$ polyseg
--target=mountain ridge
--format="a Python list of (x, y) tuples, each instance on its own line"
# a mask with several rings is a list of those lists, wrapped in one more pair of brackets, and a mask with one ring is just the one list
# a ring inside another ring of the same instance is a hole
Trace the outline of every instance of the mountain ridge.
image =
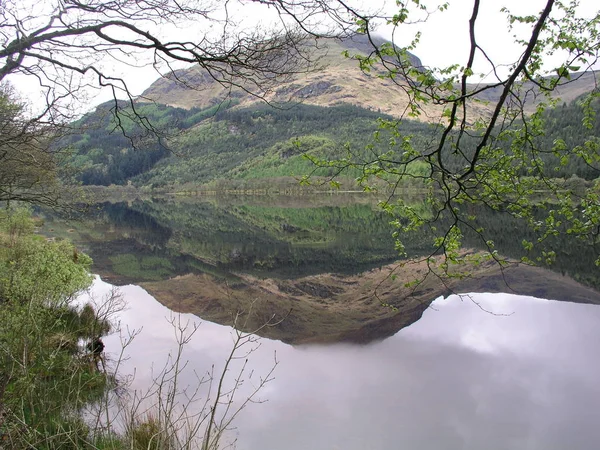
[[(372, 48), (365, 36), (357, 35), (344, 40), (328, 40), (315, 49), (315, 56), (322, 64), (320, 70), (294, 76), (265, 92), (252, 95), (239, 88), (222, 86), (198, 66), (180, 70), (157, 80), (142, 93), (141, 99), (180, 108), (208, 108), (232, 98), (244, 108), (262, 101), (274, 104), (295, 102), (318, 106), (336, 106), (342, 104), (349, 104), (396, 117), (402, 117), (408, 112), (409, 98), (401, 83), (386, 76), (386, 71), (377, 65), (368, 73), (360, 70), (358, 62), (351, 57), (356, 54), (366, 56)], [(571, 81), (557, 88), (554, 97), (568, 103), (585, 93), (597, 88), (598, 70), (571, 74)], [(490, 115), (494, 104), (499, 101), (502, 86), (487, 89), (480, 93), (470, 105), (471, 114), (470, 121)], [(538, 86), (531, 82), (525, 82), (520, 90), (526, 100), (525, 106), (526, 112), (531, 113), (543, 98)], [(443, 105), (420, 104), (420, 115), (412, 118), (420, 121), (435, 123), (439, 122), (443, 112)], [(417, 68), (423, 68), (421, 60), (409, 52), (407, 56), (411, 65)], [(468, 84), (468, 90), (485, 87), (487, 83)], [(375, 45), (394, 44), (382, 38), (376, 38)], [(347, 52), (349, 57), (342, 56)]]

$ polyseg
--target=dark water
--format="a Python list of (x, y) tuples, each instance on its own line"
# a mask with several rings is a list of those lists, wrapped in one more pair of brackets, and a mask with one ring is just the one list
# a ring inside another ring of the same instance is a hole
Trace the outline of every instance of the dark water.
[[(600, 442), (600, 396), (598, 346), (600, 342), (600, 307), (499, 294), (474, 294), (473, 298), (438, 299), (419, 321), (384, 341), (358, 346), (343, 344), (295, 347), (264, 338), (248, 358), (248, 367), (236, 403), (247, 396), (277, 360), (274, 379), (259, 391), (258, 404), (251, 404), (240, 413), (225, 438), (240, 450), (371, 449), (527, 449), (531, 450), (592, 449)], [(371, 201), (338, 198), (308, 200), (290, 199), (219, 199), (102, 204), (73, 221), (47, 213), (43, 232), (71, 238), (95, 259), (94, 271), (112, 282), (123, 284), (165, 279), (192, 272), (234, 279), (233, 273), (245, 272), (264, 277), (295, 277), (327, 271), (354, 273), (396, 260), (388, 218)], [(136, 373), (130, 389), (146, 390), (177, 346), (171, 320), (201, 326), (186, 346), (183, 359), (188, 362), (179, 382), (182, 389), (196, 389), (198, 378), (214, 367), (218, 374), (232, 345), (232, 329), (187, 314), (175, 315), (137, 285), (120, 288), (129, 308), (120, 314), (121, 330), (141, 330), (125, 352), (128, 358), (120, 368), (121, 375)], [(598, 286), (598, 271), (593, 264), (596, 252), (592, 247), (558, 241), (551, 243), (560, 259), (552, 268)], [(503, 255), (520, 257), (522, 239), (532, 239), (527, 229), (499, 214), (478, 215)], [(431, 252), (431, 236), (412, 234), (403, 239), (411, 256)], [(123, 342), (117, 333), (105, 339), (110, 359), (114, 362)], [(225, 379), (230, 388), (244, 356)], [(465, 236), (465, 245), (478, 248), (479, 236)], [(98, 281), (92, 291), (99, 295), (110, 287)]]
[[(84, 215), (68, 219), (49, 212), (44, 213), (47, 219), (43, 232), (53, 235), (60, 234), (73, 240), (95, 260), (94, 271), (110, 281), (118, 284), (162, 280), (186, 273), (207, 273), (223, 277), (231, 277), (231, 272), (244, 272), (259, 276), (292, 278), (325, 272), (356, 273), (386, 264), (398, 259), (392, 236), (391, 217), (378, 208), (376, 197), (362, 196), (324, 195), (320, 197), (252, 197), (196, 198), (179, 200), (162, 199), (124, 203), (105, 203), (91, 206)], [(596, 288), (600, 288), (600, 274), (594, 263), (600, 250), (589, 244), (560, 236), (547, 239), (541, 246), (528, 253), (523, 250), (522, 240), (535, 241), (535, 236), (525, 225), (498, 212), (473, 208), (470, 212), (477, 217), (477, 225), (485, 229), (485, 236), (466, 233), (463, 243), (466, 248), (484, 249), (484, 241), (492, 239), (499, 254), (518, 259), (525, 255), (534, 261), (543, 251), (554, 250), (558, 259), (549, 268)], [(409, 256), (427, 255), (433, 251), (433, 234), (422, 231), (403, 235), (402, 239)]]
[[(238, 400), (249, 394), (258, 378), (268, 372), (276, 356), (279, 362), (272, 381), (261, 390), (257, 398), (265, 403), (251, 404), (240, 413), (227, 436), (227, 442), (237, 440), (236, 448), (243, 450), (284, 449), (296, 450), (355, 449), (473, 449), (526, 449), (533, 450), (594, 449), (600, 441), (600, 396), (598, 346), (600, 339), (600, 307), (544, 300), (503, 294), (477, 294), (472, 298), (438, 299), (420, 321), (381, 342), (363, 346), (341, 345), (295, 347), (264, 339), (248, 359), (247, 380), (238, 393)], [(122, 373), (137, 373), (130, 389), (146, 389), (170, 353), (176, 350), (173, 328), (167, 322), (174, 317), (190, 326), (201, 321), (193, 315), (175, 316), (138, 286), (121, 287), (130, 308), (121, 314), (122, 325), (142, 330), (125, 352), (129, 358), (120, 369)], [(182, 390), (195, 386), (198, 374), (205, 374), (214, 364), (218, 374), (232, 345), (232, 333), (230, 328), (204, 321), (185, 349), (183, 360), (188, 363), (179, 381)], [(119, 352), (121, 340), (115, 334), (105, 340), (112, 359)], [(110, 287), (98, 281), (93, 289), (98, 295)], [(239, 363), (226, 379), (227, 387), (232, 385)]]

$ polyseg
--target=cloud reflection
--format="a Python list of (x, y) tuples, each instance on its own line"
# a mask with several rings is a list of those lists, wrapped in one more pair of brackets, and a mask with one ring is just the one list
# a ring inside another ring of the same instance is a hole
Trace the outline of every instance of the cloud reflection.
[[(595, 448), (600, 440), (600, 386), (597, 381), (600, 365), (596, 354), (600, 338), (600, 307), (542, 300), (504, 294), (473, 294), (474, 303), (467, 298), (438, 299), (419, 321), (384, 341), (363, 346), (339, 345), (292, 347), (277, 341), (261, 340), (261, 346), (249, 359), (257, 373), (264, 372), (272, 365), (275, 351), (280, 362), (273, 381), (260, 394), (268, 403), (248, 406), (236, 422), (239, 450), (372, 449), (586, 449)], [(120, 288), (130, 306), (121, 316), (122, 324), (144, 329), (128, 350), (129, 357), (124, 370), (138, 369), (134, 387), (142, 387), (149, 379), (151, 362), (160, 367), (169, 351), (175, 350), (173, 331), (166, 320), (172, 313), (138, 286)], [(215, 363), (219, 369), (231, 347), (230, 328), (203, 321), (184, 355), (190, 361), (190, 371), (185, 374), (187, 383), (194, 383), (191, 368), (202, 374)], [(114, 336), (105, 340), (109, 350), (118, 348), (118, 339)], [(200, 323), (199, 318), (183, 313), (180, 320)], [(108, 284), (97, 281), (93, 291), (109, 290)]]

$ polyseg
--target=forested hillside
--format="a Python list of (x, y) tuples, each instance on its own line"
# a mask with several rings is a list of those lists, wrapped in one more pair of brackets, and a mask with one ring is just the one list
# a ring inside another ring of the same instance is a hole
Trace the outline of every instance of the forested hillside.
[[(76, 124), (82, 128), (83, 133), (70, 136), (61, 143), (72, 147), (71, 171), (83, 184), (94, 185), (124, 184), (131, 182), (139, 186), (162, 187), (175, 187), (187, 184), (197, 185), (216, 180), (272, 179), (282, 177), (300, 177), (314, 171), (315, 165), (302, 155), (309, 154), (323, 160), (346, 159), (367, 164), (372, 156), (391, 151), (391, 155), (403, 151), (403, 139), (409, 139), (412, 147), (421, 152), (429, 151), (441, 131), (432, 124), (402, 120), (397, 137), (384, 130), (378, 130), (378, 118), (393, 120), (377, 112), (350, 105), (327, 107), (307, 105), (293, 105), (282, 108), (274, 108), (268, 105), (257, 105), (246, 108), (232, 108), (236, 103), (232, 101), (205, 109), (194, 108), (189, 110), (154, 104), (139, 104), (137, 112), (147, 118), (153, 129), (144, 128), (124, 118), (122, 124), (127, 133), (115, 128), (115, 119), (111, 116), (108, 105), (103, 105)], [(545, 111), (546, 133), (536, 137), (543, 152), (535, 155), (541, 161), (540, 169), (546, 176), (568, 178), (574, 175), (587, 180), (595, 179), (600, 175), (594, 162), (578, 158), (576, 150), (571, 158), (558, 158), (552, 150), (557, 144), (576, 149), (592, 136), (600, 136), (600, 125), (596, 120), (590, 129), (582, 125), (584, 116), (600, 109), (598, 102), (593, 103), (586, 113), (577, 101)], [(447, 166), (452, 167), (464, 164), (463, 158), (453, 152), (450, 142), (445, 150)], [(331, 176), (338, 173), (338, 167), (333, 165), (317, 169), (314, 175)], [(427, 176), (423, 166), (415, 162), (410, 173)], [(355, 179), (362, 168), (355, 166), (342, 174)], [(509, 152), (511, 142), (498, 140), (497, 145)], [(471, 148), (463, 142), (463, 148)]]
[[(576, 100), (569, 104), (563, 103), (556, 107), (545, 110), (540, 117), (540, 121), (544, 121), (543, 132), (532, 132), (524, 142), (514, 140), (519, 133), (507, 133), (498, 131), (494, 133), (492, 145), (504, 151), (496, 155), (490, 153), (489, 164), (493, 166), (494, 161), (506, 154), (520, 152), (528, 159), (536, 163), (531, 167), (522, 167), (519, 171), (521, 176), (535, 176), (542, 175), (547, 178), (569, 178), (575, 176), (592, 181), (600, 176), (600, 161), (582, 157), (581, 147), (594, 142), (600, 145), (600, 123), (592, 118), (600, 111), (600, 102), (596, 100), (585, 106)], [(481, 136), (476, 130), (461, 139), (461, 152), (454, 151), (452, 134), (449, 138), (443, 155), (445, 165), (452, 170), (458, 170), (466, 164), (472, 156)], [(516, 121), (509, 127), (504, 130), (517, 130), (522, 128), (522, 121)]]
[[(377, 129), (378, 113), (349, 105), (326, 107), (299, 105), (283, 109), (275, 109), (266, 105), (258, 107), (220, 111), (212, 119), (178, 137), (173, 145), (179, 154), (164, 160), (150, 171), (136, 178), (135, 182), (144, 185), (160, 186), (189, 183), (203, 183), (218, 179), (236, 179), (269, 178), (305, 175), (316, 167), (302, 155), (307, 153), (322, 158), (344, 158), (348, 153), (363, 154), (368, 146), (373, 145), (373, 134)], [(418, 136), (426, 136), (430, 129), (429, 125), (416, 122), (405, 122), (403, 129)], [(335, 168), (321, 168), (315, 174), (327, 176), (335, 173)], [(386, 147), (383, 143), (377, 147)]]
[(71, 156), (67, 173), (74, 176), (85, 185), (125, 184), (135, 176), (148, 171), (161, 159), (171, 154), (167, 136), (174, 136), (213, 115), (220, 108), (226, 109), (235, 103), (231, 101), (209, 108), (193, 108), (188, 110), (150, 103), (137, 103), (135, 113), (144, 120), (133, 120), (128, 117), (134, 112), (124, 103), (120, 105), (119, 124), (112, 111), (115, 105), (111, 102), (98, 106), (94, 112), (88, 114), (73, 125), (74, 133), (63, 138), (57, 145), (70, 148)]
[[(600, 110), (600, 100), (596, 99), (588, 109), (574, 102), (568, 105), (564, 103), (546, 112), (546, 134), (538, 138), (543, 143), (542, 148), (549, 150), (558, 145), (575, 149), (574, 153), (578, 156), (580, 148), (586, 140), (595, 141), (596, 145), (600, 145), (600, 120), (593, 120)], [(566, 178), (574, 174), (585, 179), (595, 179), (600, 177), (600, 173), (598, 161), (587, 160), (574, 156), (567, 160), (560, 160), (555, 157), (548, 157), (549, 165), (554, 171), (555, 176)], [(584, 122), (590, 125), (590, 128), (583, 126)], [(598, 148), (595, 155), (600, 155)]]

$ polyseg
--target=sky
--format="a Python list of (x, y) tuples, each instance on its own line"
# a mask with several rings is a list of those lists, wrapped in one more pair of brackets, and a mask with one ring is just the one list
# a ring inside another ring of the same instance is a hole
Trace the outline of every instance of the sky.
[[(424, 65), (442, 67), (457, 63), (463, 65), (467, 62), (469, 48), (468, 31), (468, 22), (473, 4), (473, 0), (451, 0), (446, 11), (433, 13), (427, 21), (411, 25), (403, 25), (401, 29), (395, 33), (396, 43), (400, 45), (407, 45), (418, 30), (422, 32), (421, 42), (413, 52), (419, 57)], [(482, 0), (476, 28), (477, 40), (497, 66), (509, 65), (517, 60), (523, 49), (514, 43), (513, 32), (522, 32), (522, 36), (528, 36), (532, 31), (526, 28), (509, 31), (506, 14), (499, 11), (504, 7), (516, 14), (537, 16), (545, 4), (546, 0)], [(139, 96), (159, 75), (152, 67), (147, 66), (143, 58), (138, 61), (138, 68), (113, 62), (107, 63), (113, 72), (124, 77), (133, 93)], [(263, 6), (246, 2), (242, 7), (232, 8), (228, 11), (240, 27), (250, 29), (258, 26), (269, 27), (275, 20), (274, 11)], [(199, 28), (205, 34), (209, 27), (190, 22), (174, 28), (158, 30), (165, 36), (180, 40), (197, 38)], [(370, 10), (379, 10), (391, 15), (396, 11), (395, 0), (353, 0), (360, 9), (366, 6)], [(14, 83), (24, 96), (34, 98), (35, 80), (30, 79), (17, 79)], [(485, 75), (484, 81), (491, 81), (489, 65), (480, 54), (475, 60), (475, 73)], [(86, 107), (97, 104), (110, 98), (111, 92), (89, 91)], [(595, 0), (582, 0), (579, 8), (583, 14), (588, 15), (596, 12), (598, 7)], [(393, 36), (391, 26), (380, 25), (376, 32), (389, 39)], [(433, 9), (442, 2), (426, 2)], [(409, 17), (419, 18), (418, 14)]]
[[(426, 22), (408, 26), (406, 32), (397, 37), (396, 43), (402, 45), (408, 44), (414, 32), (421, 31), (423, 35), (415, 53), (426, 66), (444, 67), (457, 63), (464, 65), (468, 59), (469, 46), (468, 22), (470, 18), (474, 2), (470, 0), (450, 0), (447, 10), (443, 12), (432, 14)], [(523, 47), (514, 43), (514, 34), (527, 39), (531, 34), (531, 27), (521, 27), (509, 31), (507, 13), (501, 11), (505, 7), (514, 15), (532, 15), (538, 18), (546, 3), (546, 0), (482, 0), (477, 19), (475, 30), (477, 42), (497, 65), (510, 65), (516, 61), (523, 51)], [(595, 0), (582, 0), (578, 9), (582, 15), (591, 16), (598, 13), (600, 6)], [(491, 68), (479, 52), (475, 60), (475, 72), (488, 76)], [(391, 38), (390, 27), (381, 27), (381, 35)], [(547, 62), (551, 64), (559, 59)]]

